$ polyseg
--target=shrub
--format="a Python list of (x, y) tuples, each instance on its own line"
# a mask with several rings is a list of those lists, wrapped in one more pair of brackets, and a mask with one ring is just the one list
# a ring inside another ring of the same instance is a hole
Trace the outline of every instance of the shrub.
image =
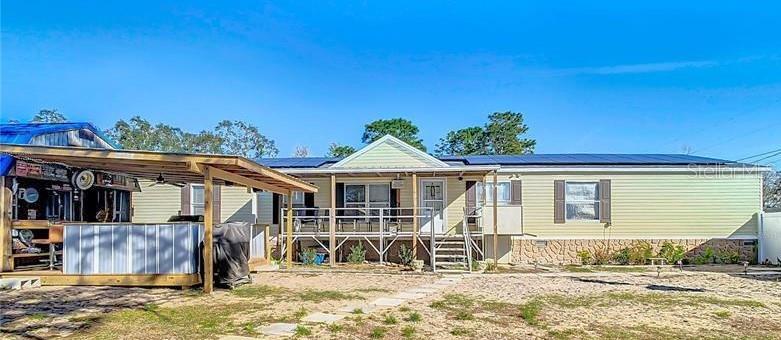
[(610, 253), (606, 250), (608, 249), (598, 249), (594, 251), (593, 260), (593, 264), (598, 265), (603, 265), (608, 264), (611, 258)]
[(632, 246), (629, 250), (629, 263), (637, 265), (644, 265), (647, 261), (647, 259), (653, 256), (652, 250), (652, 246), (647, 242), (638, 242)]
[(406, 338), (411, 338), (414, 336), (415, 332), (415, 327), (411, 326), (412, 325), (408, 325), (404, 327), (403, 327), (401, 331), (403, 337)]
[(723, 264), (735, 264), (739, 263), (740, 259), (740, 253), (736, 250), (726, 249), (728, 250), (720, 250), (716, 256), (719, 262)]
[(314, 265), (316, 260), (317, 254), (316, 250), (312, 248), (310, 248), (303, 250), (300, 254), (300, 258), (303, 264), (306, 265)]
[(398, 254), (400, 259), (401, 265), (407, 266), (411, 266), (412, 262), (414, 258), (413, 254), (412, 249), (407, 247), (406, 244), (402, 244), (399, 249), (399, 250)]
[(618, 264), (624, 265), (629, 264), (630, 260), (630, 249), (628, 248), (624, 248), (616, 252), (613, 256), (613, 261)]
[(398, 323), (398, 320), (392, 315), (387, 315), (385, 318), (385, 320), (383, 322), (388, 325), (393, 325)]
[(304, 326), (301, 325), (297, 325), (299, 326), (296, 326), (295, 331), (294, 331), (297, 336), (310, 336), (312, 333), (310, 329)]
[(413, 312), (409, 314), (409, 315), (406, 319), (405, 317), (405, 321), (412, 322), (418, 322), (422, 320), (422, 316), (417, 312)]
[(385, 328), (381, 327), (377, 327), (373, 328), (370, 334), (370, 338), (377, 339), (379, 339), (384, 338), (387, 331)]
[(492, 261), (490, 261), (486, 263), (486, 267), (485, 271), (488, 272), (492, 272), (497, 270), (497, 265)]
[(714, 251), (712, 247), (709, 246), (704, 249), (704, 251), (694, 258), (693, 261), (695, 264), (700, 265), (713, 263), (715, 256), (715, 255)]
[(578, 251), (577, 255), (582, 265), (586, 265), (590, 264), (592, 260), (592, 256), (590, 252), (587, 250), (580, 250), (582, 251)]
[(366, 250), (359, 240), (359, 243), (350, 247), (350, 252), (347, 258), (349, 262), (355, 264), (360, 263), (364, 263), (365, 259)]
[(669, 241), (665, 241), (662, 245), (658, 253), (658, 257), (664, 258), (668, 264), (677, 264), (677, 262), (683, 260), (686, 252), (684, 247), (680, 245), (675, 245)]

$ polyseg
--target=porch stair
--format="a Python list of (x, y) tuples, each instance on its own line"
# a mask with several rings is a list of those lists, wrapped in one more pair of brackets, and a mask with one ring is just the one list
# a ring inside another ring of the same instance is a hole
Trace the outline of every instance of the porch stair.
[(435, 237), (434, 254), (435, 263), (434, 268), (434, 272), (447, 273), (471, 273), (467, 251), (467, 245), (463, 235), (442, 235)]

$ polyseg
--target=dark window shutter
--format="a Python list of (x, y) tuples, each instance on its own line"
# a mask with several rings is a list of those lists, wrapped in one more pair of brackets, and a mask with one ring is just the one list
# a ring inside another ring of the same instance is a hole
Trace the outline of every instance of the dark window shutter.
[(276, 193), (273, 193), (272, 198), (272, 224), (280, 224), (281, 195)]
[[(398, 208), (399, 206), (399, 189), (391, 189), (390, 194), (390, 207), (393, 208)], [(398, 214), (398, 210), (394, 209), (390, 209), (389, 213), (390, 212), (391, 216), (397, 216)]]
[(561, 224), (565, 223), (565, 180), (554, 180), (554, 224)]
[(600, 204), (600, 208), (599, 215), (601, 223), (611, 223), (612, 220), (611, 215), (611, 180), (600, 180), (599, 187)]
[(213, 198), (212, 202), (213, 212), (213, 224), (217, 224), (221, 223), (221, 185), (213, 185)]
[(522, 184), (521, 180), (511, 180), (511, 200), (510, 204), (513, 205), (521, 205), (522, 203)]
[(181, 215), (190, 215), (190, 208), (191, 188), (191, 184), (187, 184), (180, 188), (181, 196), (180, 216)]
[[(340, 208), (344, 208), (344, 183), (336, 183), (336, 202), (335, 206), (337, 209)], [(343, 210), (337, 210), (337, 216), (341, 216), (345, 214)]]
[[(314, 193), (304, 193), (304, 207), (307, 208), (315, 208), (314, 199)], [(314, 210), (306, 210), (305, 215), (308, 216), (315, 216), (318, 212)]]

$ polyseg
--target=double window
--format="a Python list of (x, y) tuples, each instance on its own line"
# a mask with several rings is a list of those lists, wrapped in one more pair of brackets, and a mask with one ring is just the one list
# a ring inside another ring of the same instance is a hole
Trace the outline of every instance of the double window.
[(599, 220), (600, 203), (599, 186), (599, 182), (566, 182), (565, 187), (565, 198), (566, 220)]
[(390, 208), (390, 184), (345, 184), (344, 189), (344, 208)]
[[(477, 182), (477, 201), (479, 206), (484, 201), (488, 204), (493, 204), (493, 192), (494, 186), (493, 182), (487, 182), (483, 184), (482, 182)], [(511, 200), (511, 184), (508, 180), (503, 182), (497, 182), (497, 203), (500, 205), (505, 205), (510, 204)], [(483, 199), (485, 196), (485, 200)]]

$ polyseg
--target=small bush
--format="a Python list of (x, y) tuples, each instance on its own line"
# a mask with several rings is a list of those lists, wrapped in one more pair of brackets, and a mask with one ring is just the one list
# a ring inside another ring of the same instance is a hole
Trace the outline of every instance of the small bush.
[(542, 307), (541, 301), (533, 300), (522, 305), (520, 310), (521, 314), (520, 315), (522, 319), (526, 321), (530, 325), (536, 325), (539, 323), (538, 316)]
[(404, 327), (403, 327), (401, 331), (403, 337), (406, 338), (412, 338), (414, 335), (416, 330), (415, 327), (411, 326), (412, 325), (408, 325)]
[(350, 263), (356, 264), (363, 263), (365, 260), (366, 250), (359, 240), (359, 243), (350, 247), (350, 252), (347, 258)]
[(628, 248), (624, 248), (613, 254), (613, 261), (618, 264), (624, 265), (629, 264), (630, 260), (630, 249)]
[(595, 251), (593, 255), (593, 264), (598, 265), (603, 265), (608, 264), (611, 259), (611, 256), (609, 252), (605, 249), (600, 248)]
[(297, 325), (295, 329), (295, 334), (298, 336), (310, 336), (312, 333), (310, 329), (304, 326), (300, 325)]
[(418, 322), (422, 320), (422, 316), (417, 312), (413, 312), (409, 314), (409, 316), (405, 318), (405, 321), (412, 322)]
[(398, 320), (392, 315), (387, 315), (384, 320), (384, 324), (389, 325), (394, 325), (398, 323)]
[(681, 245), (675, 245), (669, 241), (665, 241), (662, 245), (657, 256), (665, 259), (668, 264), (676, 264), (684, 259), (686, 253), (685, 248)]
[(493, 272), (497, 270), (497, 265), (492, 261), (488, 261), (490, 262), (487, 262), (485, 271), (488, 272)]
[(709, 246), (705, 248), (703, 252), (696, 256), (693, 260), (694, 263), (698, 265), (710, 264), (714, 262), (715, 256), (715, 255), (714, 251), (712, 247)]
[(306, 316), (308, 313), (307, 309), (305, 309), (302, 305), (294, 314), (294, 318), (296, 319), (300, 319)]
[(406, 244), (402, 244), (399, 249), (398, 255), (400, 259), (400, 264), (406, 266), (411, 266), (414, 256), (411, 248), (407, 247)]
[(308, 249), (304, 249), (300, 254), (300, 256), (301, 262), (305, 265), (314, 265), (316, 260), (317, 254), (316, 250), (312, 248), (306, 248)]
[(579, 258), (582, 265), (588, 265), (592, 262), (592, 257), (591, 253), (587, 250), (582, 250), (577, 253), (578, 258)]
[(334, 323), (327, 325), (327, 329), (331, 332), (335, 333), (340, 332), (342, 331), (344, 327), (342, 325)]
[(356, 308), (350, 313), (358, 315), (363, 314), (364, 314), (363, 310), (360, 308)]
[(456, 336), (465, 336), (470, 334), (470, 332), (466, 329), (462, 327), (454, 327), (450, 332), (451, 335)]
[(384, 338), (387, 331), (385, 328), (381, 327), (377, 327), (373, 328), (370, 334), (370, 338), (375, 339), (379, 339)]
[(719, 263), (726, 264), (736, 264), (740, 262), (740, 253), (736, 250), (727, 249), (718, 251), (716, 257)]
[(653, 256), (652, 250), (652, 246), (647, 242), (638, 242), (632, 246), (629, 250), (629, 263), (637, 265), (643, 265), (647, 262), (648, 258)]

